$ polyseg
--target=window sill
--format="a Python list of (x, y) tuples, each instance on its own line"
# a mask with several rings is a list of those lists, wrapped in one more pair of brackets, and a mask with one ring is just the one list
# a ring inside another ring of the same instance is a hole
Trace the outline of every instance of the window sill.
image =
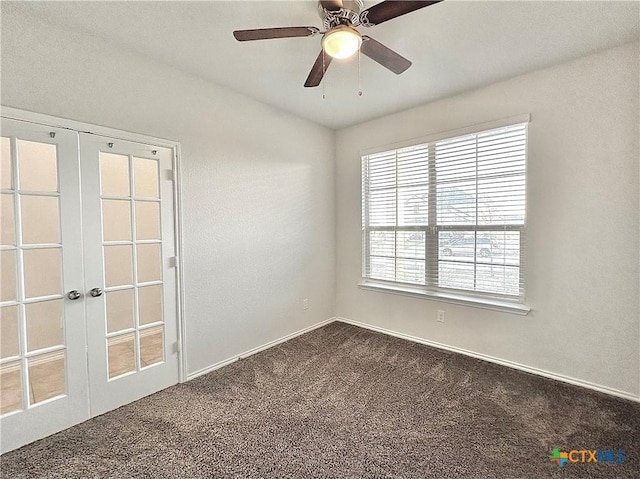
[(527, 315), (531, 309), (529, 306), (523, 304), (487, 298), (482, 298), (442, 292), (430, 292), (417, 288), (413, 288), (409, 286), (401, 286), (375, 282), (371, 281), (364, 281), (358, 284), (359, 288), (364, 290), (395, 294), (437, 301), (450, 303), (520, 315)]

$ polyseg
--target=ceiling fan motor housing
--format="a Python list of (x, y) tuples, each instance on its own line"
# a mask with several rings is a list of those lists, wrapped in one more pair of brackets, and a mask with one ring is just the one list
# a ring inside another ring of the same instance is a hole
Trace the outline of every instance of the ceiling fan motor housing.
[(359, 15), (364, 6), (362, 0), (342, 0), (342, 8), (338, 10), (328, 10), (322, 6), (321, 2), (318, 2), (318, 8), (319, 14), (323, 22), (323, 26), (325, 30), (330, 30), (335, 27), (341, 25), (359, 25)]

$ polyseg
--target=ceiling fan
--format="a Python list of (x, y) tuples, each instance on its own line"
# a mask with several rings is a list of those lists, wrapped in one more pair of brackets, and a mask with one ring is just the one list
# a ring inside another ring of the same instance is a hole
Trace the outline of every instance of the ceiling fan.
[(318, 10), (323, 22), (324, 31), (312, 26), (286, 27), (240, 30), (232, 32), (237, 41), (245, 41), (322, 35), (322, 49), (315, 62), (304, 85), (306, 87), (315, 87), (319, 85), (333, 58), (347, 58), (359, 51), (365, 55), (396, 74), (404, 73), (411, 65), (410, 61), (369, 36), (359, 34), (357, 27), (371, 27), (408, 13), (438, 3), (443, 0), (419, 1), (409, 1), (387, 0), (363, 10), (363, 0), (319, 0)]

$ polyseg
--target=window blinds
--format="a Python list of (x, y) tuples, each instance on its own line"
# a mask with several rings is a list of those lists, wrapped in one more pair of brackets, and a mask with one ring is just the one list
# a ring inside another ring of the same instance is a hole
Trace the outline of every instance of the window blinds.
[(448, 290), (513, 299), (522, 299), (524, 294), (524, 264), (523, 257), (525, 233), (527, 123), (510, 126), (369, 155), (362, 157), (363, 275), (366, 279), (412, 285), (429, 290)]

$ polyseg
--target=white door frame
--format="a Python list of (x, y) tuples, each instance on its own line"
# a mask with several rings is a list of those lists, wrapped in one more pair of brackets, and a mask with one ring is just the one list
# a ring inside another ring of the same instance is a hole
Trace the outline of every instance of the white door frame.
[(181, 261), (183, 257), (182, 229), (181, 182), (181, 147), (179, 142), (87, 123), (33, 112), (0, 105), (0, 117), (18, 120), (53, 127), (70, 129), (79, 132), (89, 133), (121, 140), (151, 144), (173, 149), (173, 164), (174, 186), (173, 196), (174, 210), (174, 223), (176, 254), (177, 317), (178, 327), (177, 335), (178, 345), (179, 381), (184, 383), (187, 379), (186, 348), (186, 325), (184, 319), (184, 307), (183, 270)]

